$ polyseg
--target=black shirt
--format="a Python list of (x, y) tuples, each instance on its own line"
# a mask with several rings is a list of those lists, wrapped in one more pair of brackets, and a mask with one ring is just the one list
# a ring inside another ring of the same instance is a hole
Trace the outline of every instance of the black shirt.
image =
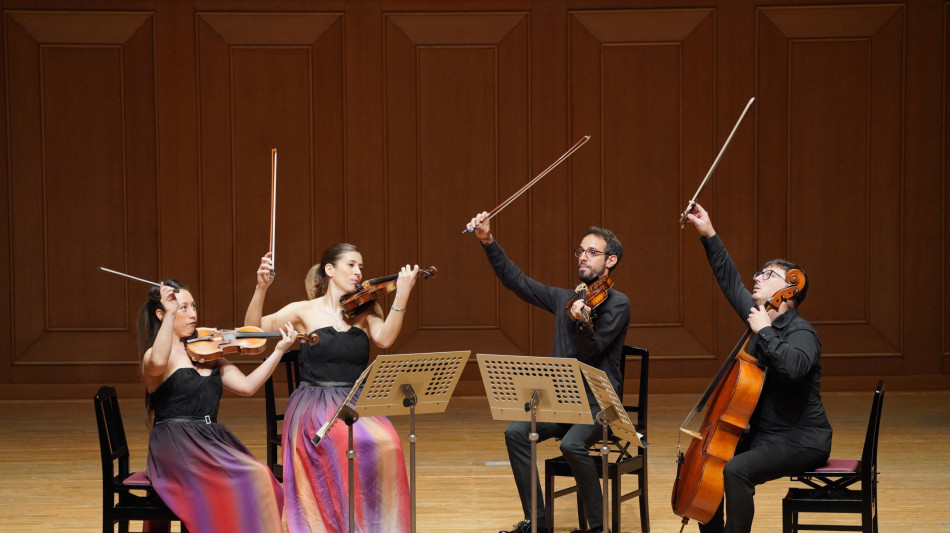
[[(554, 341), (551, 354), (555, 357), (570, 357), (595, 367), (605, 372), (615, 390), (619, 390), (621, 376), (619, 366), (622, 359), (622, 350), (627, 330), (630, 324), (630, 302), (626, 295), (615, 289), (610, 289), (605, 300), (597, 307), (592, 329), (582, 325), (571, 318), (565, 305), (575, 295), (575, 291), (545, 285), (525, 275), (517, 265), (508, 259), (504, 251), (496, 242), (484, 246), (488, 258), (497, 276), (503, 285), (523, 300), (555, 315)], [(588, 398), (597, 405), (588, 389)]]
[[(827, 418), (820, 394), (821, 361), (821, 344), (816, 331), (810, 323), (799, 315), (796, 308), (789, 308), (786, 312), (774, 319), (770, 327), (762, 328), (758, 334), (751, 335), (748, 350), (767, 369), (764, 386), (754, 415), (750, 423), (756, 442), (775, 442), (816, 449), (830, 453), (832, 428)], [(721, 289), (741, 319), (746, 323), (751, 308), (755, 306), (751, 293), (745, 287), (735, 265), (718, 235), (708, 238), (701, 238), (709, 261)]]

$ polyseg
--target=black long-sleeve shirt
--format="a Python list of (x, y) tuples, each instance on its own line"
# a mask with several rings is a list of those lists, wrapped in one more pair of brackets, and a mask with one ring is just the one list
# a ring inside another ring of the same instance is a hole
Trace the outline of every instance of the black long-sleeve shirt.
[[(575, 291), (545, 285), (525, 275), (519, 267), (509, 259), (500, 245), (494, 242), (484, 246), (489, 261), (502, 284), (523, 300), (555, 315), (554, 339), (551, 356), (575, 358), (605, 372), (615, 390), (619, 391), (621, 377), (619, 366), (622, 360), (622, 349), (630, 322), (630, 302), (627, 296), (615, 289), (610, 289), (605, 300), (597, 307), (592, 329), (582, 326), (571, 318), (565, 305), (575, 295)], [(594, 399), (588, 389), (589, 398), (593, 403)]]
[[(820, 392), (821, 362), (821, 344), (817, 333), (811, 324), (799, 315), (796, 308), (789, 308), (786, 312), (774, 319), (771, 325), (750, 336), (748, 351), (767, 368), (765, 381), (756, 411), (750, 423), (756, 442), (776, 442), (831, 452), (832, 428), (827, 418)], [(735, 265), (718, 235), (708, 238), (701, 238), (709, 261), (721, 289), (741, 319), (748, 325), (747, 319), (751, 308), (755, 306), (751, 293), (746, 288)]]

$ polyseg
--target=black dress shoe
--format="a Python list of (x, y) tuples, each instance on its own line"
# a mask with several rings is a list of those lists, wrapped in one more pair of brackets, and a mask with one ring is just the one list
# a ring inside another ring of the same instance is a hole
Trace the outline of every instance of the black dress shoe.
[[(531, 533), (531, 522), (528, 518), (514, 525), (511, 530), (505, 531), (501, 531), (498, 533)], [(543, 529), (539, 526), (538, 531), (543, 531)]]

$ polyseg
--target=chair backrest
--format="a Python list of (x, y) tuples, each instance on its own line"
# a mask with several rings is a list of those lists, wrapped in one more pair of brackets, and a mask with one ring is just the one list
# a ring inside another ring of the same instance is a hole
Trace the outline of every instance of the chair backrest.
[[(272, 377), (269, 377), (265, 383), (265, 413), (266, 435), (267, 464), (277, 478), (282, 481), (282, 466), (280, 462), (278, 447), (281, 440), (279, 436), (280, 426), (284, 416), (277, 413), (274, 387)], [(282, 355), (281, 362), (285, 366), (288, 397), (300, 384), (299, 350), (289, 350)]]
[(634, 424), (638, 432), (646, 435), (647, 426), (648, 402), (649, 362), (649, 350), (642, 348), (623, 345), (623, 361), (621, 365), (621, 400), (622, 400), (624, 381), (626, 374), (626, 367), (631, 358), (640, 357), (639, 387), (636, 405), (623, 405), (628, 412), (635, 412), (637, 416)]
[(880, 423), (883, 407), (883, 403), (885, 388), (885, 384), (884, 380), (880, 380), (875, 390), (874, 396), (865, 439), (861, 462), (862, 474), (862, 480), (866, 482), (876, 476), (877, 468), (877, 457)]
[[(116, 392), (113, 387), (103, 386), (98, 391), (94, 399), (102, 465), (104, 486), (110, 491), (113, 479), (116, 475), (123, 476), (129, 475), (129, 451)], [(118, 473), (115, 467), (116, 460), (118, 464)]]

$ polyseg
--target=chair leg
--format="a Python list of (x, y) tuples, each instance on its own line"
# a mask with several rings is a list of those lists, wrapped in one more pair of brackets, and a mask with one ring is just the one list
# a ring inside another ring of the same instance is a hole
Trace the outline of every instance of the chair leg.
[(782, 518), (783, 522), (783, 527), (782, 529), (783, 533), (793, 533), (793, 520), (792, 518), (794, 511), (790, 510), (785, 502), (783, 502)]
[(642, 533), (649, 533), (650, 531), (649, 509), (648, 502), (647, 477), (646, 461), (644, 459), (644, 468), (638, 472), (640, 496), (639, 497), (639, 503), (641, 523), (641, 529)]

